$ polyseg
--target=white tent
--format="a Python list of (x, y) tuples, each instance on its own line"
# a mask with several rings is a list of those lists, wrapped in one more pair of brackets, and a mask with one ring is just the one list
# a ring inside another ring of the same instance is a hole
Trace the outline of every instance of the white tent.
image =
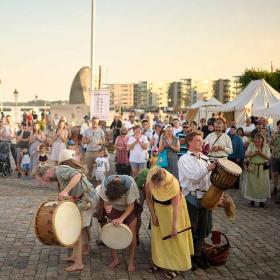
[(212, 98), (208, 100), (204, 100), (202, 99), (198, 101), (192, 105), (191, 104), (190, 109), (198, 109), (202, 107), (220, 106), (223, 104), (215, 98), (213, 96)]
[(267, 107), (258, 107), (254, 108), (254, 114), (257, 116), (263, 116), (267, 117), (280, 118), (280, 102), (272, 105), (270, 105)]
[(208, 119), (208, 117), (212, 115), (213, 112), (215, 112), (214, 108), (223, 104), (216, 99), (217, 98), (212, 97), (212, 98), (208, 100), (204, 100), (202, 99), (193, 104), (190, 108), (188, 112), (187, 116), (189, 120), (194, 120), (199, 123), (199, 122), (201, 118), (205, 118)]
[(263, 79), (259, 80), (255, 80), (250, 82), (245, 89), (240, 92), (234, 100), (227, 103), (217, 108), (216, 110), (222, 112), (235, 112), (235, 118), (238, 123), (243, 121), (246, 116), (246, 114), (249, 115), (256, 113), (254, 108), (262, 108), (264, 109), (274, 105), (275, 104), (280, 102), (280, 93), (274, 89)]

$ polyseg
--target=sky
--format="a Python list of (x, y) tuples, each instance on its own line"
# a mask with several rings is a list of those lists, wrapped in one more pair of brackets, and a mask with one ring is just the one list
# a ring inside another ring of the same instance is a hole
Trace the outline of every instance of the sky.
[[(229, 78), (235, 75), (239, 75), (247, 68), (253, 67), (270, 70), (271, 60), (275, 68), (280, 68), (280, 32), (280, 0), (274, 0), (126, 0), (96, 0), (96, 23), (95, 66), (101, 65), (103, 70), (103, 82), (118, 83), (134, 82), (146, 80), (153, 81), (170, 81), (184, 78), (203, 79)], [(39, 99), (48, 100), (68, 99), (72, 82), (79, 69), (90, 64), (90, 42), (91, 0), (0, 0), (0, 81), (0, 98), (5, 101), (14, 101), (13, 92), (17, 88), (20, 102), (34, 99), (37, 93)]]

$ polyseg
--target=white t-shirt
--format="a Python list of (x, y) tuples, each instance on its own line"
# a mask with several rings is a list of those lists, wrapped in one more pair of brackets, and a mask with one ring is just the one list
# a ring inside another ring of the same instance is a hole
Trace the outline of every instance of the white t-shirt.
[(102, 172), (109, 171), (109, 162), (108, 158), (104, 157), (97, 157), (96, 160), (96, 171), (98, 172)]
[(250, 124), (250, 126), (245, 126), (247, 125), (243, 126), (243, 128), (245, 134), (250, 133), (256, 128), (254, 124)]
[[(134, 147), (134, 148), (130, 150), (130, 154), (129, 161), (132, 162), (138, 163), (142, 163), (146, 162), (146, 150), (142, 149), (142, 147), (137, 143)], [(149, 144), (147, 137), (144, 135), (142, 135), (140, 139), (140, 142), (147, 144)], [(130, 136), (128, 140), (128, 145), (133, 144), (136, 140), (137, 139), (133, 136)]]
[(22, 159), (21, 162), (21, 166), (23, 166), (25, 164), (30, 164), (31, 162), (29, 154), (24, 154)]
[(177, 128), (173, 127), (173, 135), (175, 138), (177, 133), (182, 131), (182, 127), (180, 126)]

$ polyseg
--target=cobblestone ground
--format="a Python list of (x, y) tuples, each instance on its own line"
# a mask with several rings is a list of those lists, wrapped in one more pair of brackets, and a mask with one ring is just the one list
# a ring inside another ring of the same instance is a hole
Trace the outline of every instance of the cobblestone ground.
[[(150, 234), (148, 228), (148, 222), (149, 216), (146, 207), (143, 214), (143, 223), (141, 228), (140, 243), (137, 250), (137, 271), (133, 273), (126, 273), (127, 266), (126, 259), (127, 251), (119, 252), (122, 256), (122, 264), (114, 270), (106, 268), (110, 260), (110, 252), (108, 248), (95, 245), (98, 238), (98, 226), (95, 221), (92, 228), (91, 255), (84, 258), (85, 268), (81, 273), (67, 273), (62, 270), (67, 264), (62, 260), (67, 256), (68, 252), (67, 248), (43, 246), (35, 237), (33, 222), (34, 214), (41, 203), (47, 200), (55, 199), (56, 191), (54, 187), (48, 187), (40, 186), (34, 179), (30, 181), (19, 179), (13, 177), (7, 178), (0, 178), (0, 187), (1, 191), (0, 202), (0, 279), (127, 279), (137, 280), (144, 279), (162, 279), (162, 273), (151, 275), (146, 272), (150, 265)], [(231, 243), (231, 249), (228, 261), (225, 266), (213, 267), (204, 271), (199, 269), (195, 272), (189, 271), (176, 278), (179, 279), (280, 279), (280, 208), (271, 201), (266, 209), (257, 207), (249, 208), (247, 202), (240, 197), (238, 189), (230, 191), (234, 197), (238, 210), (237, 218), (234, 222), (226, 220), (225, 215), (221, 209), (215, 210), (214, 215), (214, 228), (226, 233)]]

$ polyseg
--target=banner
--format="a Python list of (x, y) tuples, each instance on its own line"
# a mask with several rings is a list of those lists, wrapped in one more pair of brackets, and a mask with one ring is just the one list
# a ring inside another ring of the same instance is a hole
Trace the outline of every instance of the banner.
[(101, 120), (109, 120), (110, 102), (110, 91), (106, 90), (95, 90), (90, 92), (91, 100), (90, 108), (90, 112), (91, 118), (94, 117), (96, 117), (100, 119)]

